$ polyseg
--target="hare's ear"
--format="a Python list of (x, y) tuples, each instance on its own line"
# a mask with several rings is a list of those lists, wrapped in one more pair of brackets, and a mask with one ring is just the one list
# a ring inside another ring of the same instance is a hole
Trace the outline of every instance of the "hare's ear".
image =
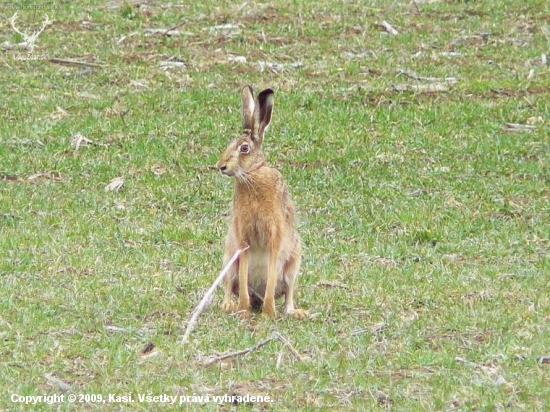
[(254, 116), (254, 124), (257, 129), (255, 134), (260, 142), (264, 141), (263, 140), (265, 131), (267, 130), (269, 126), (271, 121), (274, 103), (274, 91), (270, 89), (266, 89), (259, 94), (258, 99), (258, 105), (255, 109)]
[(248, 130), (252, 133), (254, 126), (254, 112), (255, 106), (253, 90), (251, 86), (247, 85), (242, 90), (242, 101), (243, 105), (242, 112), (242, 125), (244, 131)]

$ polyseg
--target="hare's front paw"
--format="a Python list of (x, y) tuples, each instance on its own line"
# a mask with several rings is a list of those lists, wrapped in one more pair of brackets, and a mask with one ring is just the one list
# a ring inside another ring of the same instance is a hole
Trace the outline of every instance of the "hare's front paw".
[(301, 309), (296, 309), (290, 314), (292, 315), (294, 319), (301, 320), (308, 319), (309, 317), (309, 313), (307, 310)]
[(274, 301), (272, 301), (266, 300), (263, 305), (262, 308), (262, 314), (269, 317), (274, 318), (277, 316)]
[(228, 301), (224, 301), (222, 304), (222, 310), (227, 313), (233, 313), (237, 311), (237, 304), (234, 302), (230, 300)]

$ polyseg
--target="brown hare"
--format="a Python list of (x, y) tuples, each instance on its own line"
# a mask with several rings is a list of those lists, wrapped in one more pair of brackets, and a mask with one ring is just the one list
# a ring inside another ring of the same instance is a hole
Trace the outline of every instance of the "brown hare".
[[(270, 89), (263, 90), (255, 103), (252, 86), (247, 86), (242, 89), (243, 117), (243, 135), (229, 143), (216, 166), (223, 174), (235, 178), (235, 191), (229, 230), (225, 244), (224, 267), (238, 249), (249, 246), (249, 249), (243, 252), (228, 271), (225, 280), (225, 294), (222, 307), (225, 312), (236, 312), (243, 318), (249, 317), (251, 308), (258, 309), (261, 305), (263, 314), (276, 317), (275, 300), (285, 294), (285, 313), (299, 319), (308, 318), (308, 311), (294, 308), (293, 293), (301, 262), (301, 240), (295, 229), (294, 222), (295, 208), (287, 187), (280, 172), (269, 166), (262, 150), (264, 135), (271, 121), (274, 103), (274, 92)], [(238, 306), (232, 300), (232, 293), (238, 295)]]

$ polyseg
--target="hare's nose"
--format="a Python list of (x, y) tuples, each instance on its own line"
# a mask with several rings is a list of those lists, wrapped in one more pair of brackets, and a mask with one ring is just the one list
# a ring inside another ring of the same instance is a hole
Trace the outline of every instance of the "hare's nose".
[(223, 173), (227, 170), (227, 166), (225, 165), (221, 166), (220, 165), (219, 170)]

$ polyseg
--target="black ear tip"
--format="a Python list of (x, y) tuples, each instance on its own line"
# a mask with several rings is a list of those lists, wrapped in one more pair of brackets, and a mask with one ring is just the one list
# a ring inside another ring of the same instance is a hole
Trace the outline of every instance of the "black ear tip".
[(258, 102), (259, 100), (260, 104), (263, 104), (269, 101), (273, 102), (274, 96), (274, 91), (271, 89), (264, 89), (258, 96)]
[(272, 94), (274, 94), (274, 91), (271, 89), (270, 88), (263, 90), (260, 94), (260, 96), (266, 96)]

